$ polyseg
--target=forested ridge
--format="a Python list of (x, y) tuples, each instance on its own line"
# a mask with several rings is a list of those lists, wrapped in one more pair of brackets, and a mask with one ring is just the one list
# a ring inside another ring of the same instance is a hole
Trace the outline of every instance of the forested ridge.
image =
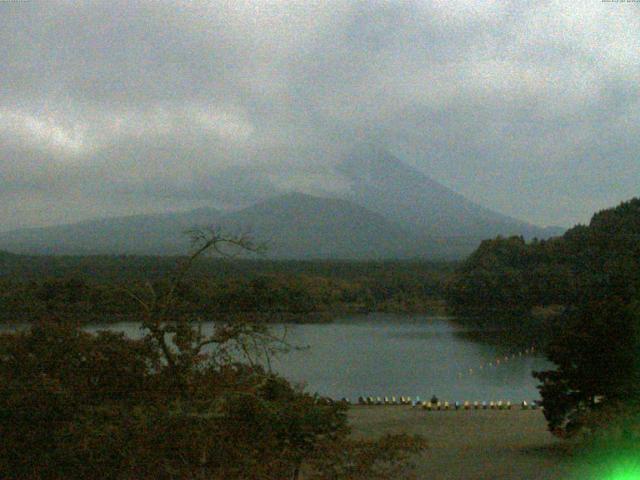
[(453, 274), (446, 290), (447, 302), (452, 311), (461, 316), (473, 317), (525, 315), (540, 307), (565, 307), (602, 292), (616, 292), (622, 296), (637, 295), (640, 279), (640, 199), (636, 198), (595, 214), (588, 225), (579, 225), (567, 231), (563, 236), (550, 239), (527, 242), (521, 237), (498, 238), (484, 241), (479, 247)]
[(446, 291), (449, 307), (461, 317), (459, 321), (482, 323), (492, 322), (511, 331), (523, 325), (541, 335), (546, 356), (555, 364), (556, 369), (533, 373), (539, 379), (544, 411), (550, 430), (561, 436), (571, 436), (581, 433), (597, 433), (597, 442), (636, 452), (640, 445), (640, 199), (635, 198), (616, 207), (595, 213), (588, 225), (578, 225), (557, 238), (527, 243), (520, 237), (486, 240), (453, 275)]
[[(280, 261), (208, 258), (193, 266), (193, 270), (176, 289), (176, 311), (207, 316), (242, 314), (258, 315), (273, 321), (302, 321), (327, 320), (338, 314), (374, 311), (401, 312), (423, 312), (441, 308), (445, 284), (454, 264), (417, 261), (362, 262), (352, 261)], [(136, 316), (139, 307), (134, 297), (124, 292), (142, 295), (148, 293), (149, 285), (158, 290), (166, 289), (168, 276), (183, 257), (104, 256), (82, 257), (49, 256), (35, 257), (6, 254), (0, 257), (0, 319), (6, 321), (24, 321), (46, 312), (74, 317), (82, 321), (110, 321)]]

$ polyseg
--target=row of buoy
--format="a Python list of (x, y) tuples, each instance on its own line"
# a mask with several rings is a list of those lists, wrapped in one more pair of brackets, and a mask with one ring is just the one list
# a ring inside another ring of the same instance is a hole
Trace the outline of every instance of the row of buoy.
[(464, 371), (458, 372), (457, 376), (459, 379), (464, 377), (469, 376), (489, 368), (497, 367), (511, 360), (527, 355), (535, 353), (535, 345), (532, 345), (531, 347), (519, 352), (510, 355), (506, 355), (502, 357), (497, 358), (493, 361), (481, 364), (476, 369), (470, 368)]
[[(487, 401), (480, 402), (476, 401), (472, 403), (468, 401), (461, 403), (456, 401), (452, 406), (448, 401), (435, 403), (429, 402), (424, 402), (420, 405), (422, 409), (430, 411), (435, 410), (489, 410), (512, 410), (515, 406), (509, 401), (500, 401), (494, 402), (495, 401), (485, 402)], [(535, 402), (529, 403), (524, 400), (520, 405), (521, 409), (537, 409), (539, 405)]]
[(400, 397), (393, 396), (389, 397), (385, 396), (386, 397), (358, 397), (358, 405), (409, 405), (416, 406), (416, 402), (419, 402), (419, 397), (412, 401), (412, 397), (398, 396)]
[[(483, 402), (476, 401), (472, 402), (468, 401), (460, 402), (458, 401), (451, 403), (447, 401), (438, 401), (434, 402), (430, 401), (421, 401), (419, 396), (412, 400), (412, 397), (396, 396), (389, 397), (359, 397), (357, 404), (360, 405), (409, 405), (427, 410), (476, 410), (483, 409), (512, 410), (513, 404), (509, 401), (481, 401)], [(523, 401), (519, 404), (522, 409), (538, 409), (538, 402), (534, 401), (530, 403)], [(344, 398), (340, 401), (344, 403), (351, 404), (350, 399)]]

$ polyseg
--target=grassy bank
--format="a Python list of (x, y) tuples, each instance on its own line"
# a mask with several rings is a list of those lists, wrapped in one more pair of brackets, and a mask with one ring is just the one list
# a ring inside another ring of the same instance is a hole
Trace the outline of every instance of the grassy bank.
[(355, 438), (374, 438), (387, 433), (420, 434), (428, 440), (429, 448), (414, 459), (417, 468), (418, 478), (433, 480), (492, 480), (496, 479), (507, 480), (563, 480), (576, 478), (574, 461), (568, 445), (553, 437), (547, 430), (543, 414), (540, 410), (517, 410), (506, 411), (484, 410), (433, 412), (407, 407), (353, 406), (349, 411), (349, 418)]

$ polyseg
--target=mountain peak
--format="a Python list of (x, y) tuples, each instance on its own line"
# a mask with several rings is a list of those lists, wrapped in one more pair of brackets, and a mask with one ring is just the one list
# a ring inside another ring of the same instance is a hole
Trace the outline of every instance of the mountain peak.
[(337, 167), (337, 171), (350, 178), (366, 175), (370, 177), (392, 171), (398, 173), (412, 170), (400, 160), (380, 145), (372, 143), (362, 143), (350, 151), (340, 162)]
[(346, 198), (398, 222), (408, 229), (417, 230), (438, 237), (450, 237), (465, 238), (471, 243), (476, 243), (479, 239), (502, 235), (519, 235), (544, 237), (545, 233), (542, 229), (483, 207), (469, 200), (421, 172), (417, 169), (406, 164), (380, 145), (371, 142), (359, 144), (346, 155), (337, 166), (337, 171), (348, 178), (351, 184), (351, 190)]

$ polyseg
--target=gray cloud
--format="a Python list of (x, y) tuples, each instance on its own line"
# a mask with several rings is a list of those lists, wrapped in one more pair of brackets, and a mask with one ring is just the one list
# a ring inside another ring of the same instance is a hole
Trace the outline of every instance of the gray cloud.
[(374, 139), (435, 179), (490, 208), (536, 223), (569, 225), (587, 219), (592, 212), (637, 194), (640, 181), (640, 100), (637, 81), (640, 76), (640, 4), (585, 2), (349, 1), (238, 1), (230, 2), (0, 2), (0, 53), (0, 230), (100, 216), (194, 207), (218, 202), (222, 206), (246, 203), (281, 188), (326, 193), (344, 188), (330, 167), (354, 141)]

